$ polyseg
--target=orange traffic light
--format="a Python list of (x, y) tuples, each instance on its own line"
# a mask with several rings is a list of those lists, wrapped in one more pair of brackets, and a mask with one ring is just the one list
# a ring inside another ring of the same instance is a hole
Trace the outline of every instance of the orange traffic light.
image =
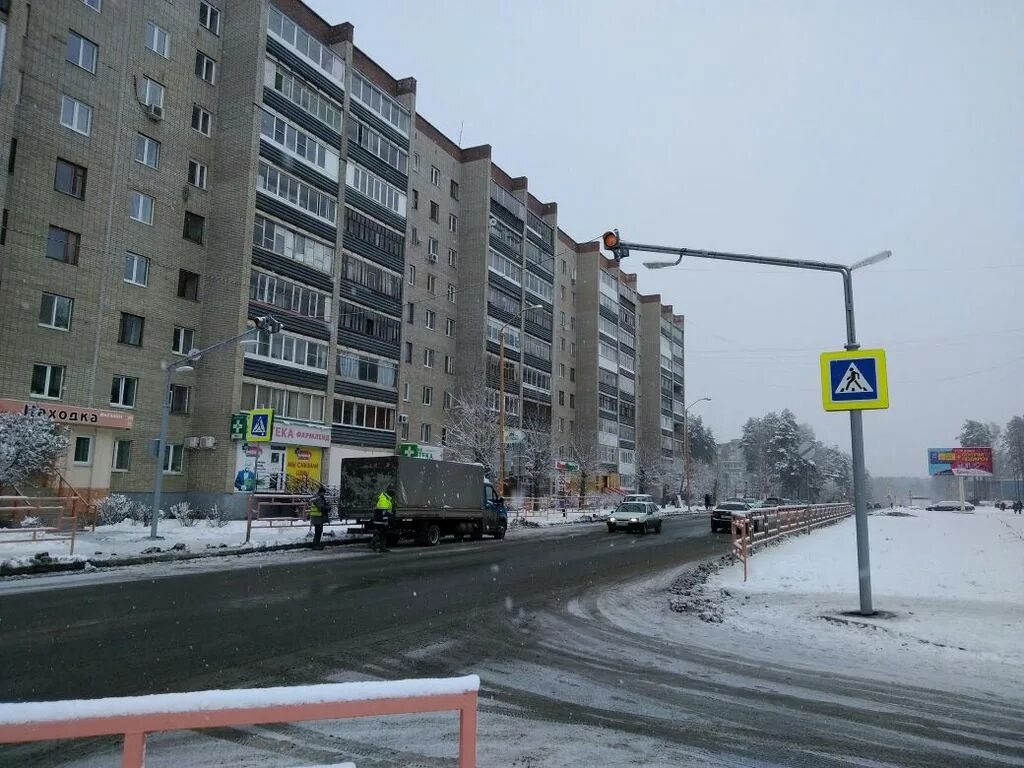
[(607, 231), (602, 236), (603, 245), (606, 250), (613, 251), (619, 246), (620, 239), (617, 231)]

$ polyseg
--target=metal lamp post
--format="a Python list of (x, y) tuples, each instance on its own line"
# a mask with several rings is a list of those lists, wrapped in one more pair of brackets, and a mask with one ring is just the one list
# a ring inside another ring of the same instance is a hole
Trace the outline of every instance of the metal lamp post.
[(509, 321), (504, 324), (499, 331), (499, 478), (498, 487), (500, 495), (505, 496), (505, 463), (506, 459), (505, 452), (505, 375), (504, 371), (505, 355), (505, 335), (510, 325), (524, 316), (526, 312), (544, 308), (542, 304), (534, 304), (523, 308)]
[(255, 326), (233, 337), (216, 343), (203, 349), (191, 349), (188, 354), (164, 365), (166, 371), (163, 406), (160, 429), (156, 447), (156, 466), (154, 482), (153, 506), (150, 539), (158, 539), (158, 525), (162, 495), (165, 454), (167, 446), (167, 435), (171, 405), (171, 384), (175, 374), (194, 371), (193, 363), (199, 362), (203, 355), (229, 344), (246, 341), (249, 337), (262, 331), (272, 335), (280, 332), (282, 325), (273, 317), (268, 315), (255, 320)]
[[(655, 269), (677, 266), (684, 257), (689, 257), (837, 273), (843, 277), (847, 343), (844, 348), (851, 351), (857, 350), (860, 346), (856, 338), (852, 282), (852, 272), (890, 258), (891, 251), (883, 251), (850, 265), (810, 260), (794, 260), (753, 255), (641, 244), (621, 241), (616, 230), (602, 236), (605, 247), (612, 251), (617, 261), (629, 255), (630, 250), (668, 254), (678, 257), (674, 262), (645, 262), (644, 267)], [(853, 465), (859, 580), (860, 612), (864, 615), (873, 615), (871, 592), (865, 468), (864, 457), (862, 412), (858, 410), (850, 410), (851, 448)]]
[(690, 507), (690, 460), (688, 422), (688, 413), (689, 409), (701, 402), (707, 401), (711, 402), (711, 397), (703, 397), (694, 401), (688, 406), (684, 406), (684, 467), (685, 497), (688, 511)]

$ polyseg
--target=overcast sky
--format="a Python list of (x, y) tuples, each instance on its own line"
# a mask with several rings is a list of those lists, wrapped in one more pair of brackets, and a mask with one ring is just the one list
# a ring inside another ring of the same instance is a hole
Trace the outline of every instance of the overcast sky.
[[(531, 192), (543, 201), (558, 201), (560, 226), (580, 242), (617, 226), (625, 240), (850, 263), (884, 249), (893, 250), (892, 260), (856, 273), (855, 290), (859, 341), (888, 349), (892, 408), (864, 414), (868, 469), (875, 475), (926, 475), (926, 448), (952, 444), (965, 417), (1004, 423), (1024, 406), (1024, 2), (1001, 2), (611, 2), (359, 1), (309, 0), (329, 22), (354, 22), (356, 43), (395, 76), (418, 78), (418, 111), (462, 145), (492, 144), (496, 163), (513, 176), (529, 176)], [(745, 418), (788, 407), (823, 439), (849, 450), (849, 417), (822, 411), (817, 353), (842, 347), (844, 340), (841, 277), (714, 262), (685, 262), (679, 269), (648, 272), (637, 254), (623, 265), (638, 273), (641, 292), (658, 293), (687, 317), (687, 399), (714, 398), (696, 407), (721, 441), (739, 436)]]

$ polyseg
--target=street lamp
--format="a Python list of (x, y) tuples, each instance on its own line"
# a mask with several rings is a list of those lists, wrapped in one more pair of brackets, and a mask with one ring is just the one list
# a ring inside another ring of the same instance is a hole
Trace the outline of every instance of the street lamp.
[(510, 325), (519, 320), (528, 312), (533, 310), (544, 309), (542, 304), (534, 304), (521, 308), (513, 318), (502, 326), (499, 332), (499, 479), (498, 486), (500, 495), (505, 496), (505, 410), (505, 371), (504, 367), (505, 357), (505, 335)]
[[(621, 241), (616, 230), (612, 242), (617, 257), (628, 256), (630, 250), (669, 254), (677, 257), (674, 262), (643, 262), (648, 269), (659, 269), (677, 266), (685, 256), (827, 272), (837, 272), (842, 275), (844, 286), (844, 304), (847, 338), (846, 349), (852, 351), (860, 348), (856, 337), (852, 283), (852, 271), (880, 262), (891, 257), (891, 251), (887, 250), (849, 265), (811, 260), (796, 260), (684, 248), (640, 244)], [(867, 517), (866, 481), (864, 457), (862, 411), (851, 409), (850, 414), (858, 559), (860, 606), (862, 615), (873, 615), (871, 593)]]
[(166, 372), (163, 405), (159, 435), (156, 442), (156, 466), (154, 484), (153, 506), (150, 539), (158, 539), (158, 524), (162, 494), (165, 453), (167, 446), (167, 435), (171, 405), (171, 384), (175, 374), (191, 372), (195, 369), (192, 364), (198, 362), (204, 354), (232, 343), (246, 343), (254, 340), (246, 338), (262, 332), (272, 335), (281, 331), (282, 324), (272, 316), (267, 315), (254, 320), (254, 326), (233, 337), (216, 343), (203, 349), (193, 348), (184, 356), (162, 365)]
[(689, 409), (701, 402), (707, 401), (711, 402), (711, 397), (702, 397), (685, 406), (683, 414), (684, 418), (684, 472), (685, 492), (684, 496), (686, 500), (688, 511), (690, 508), (690, 493), (689, 442), (688, 419), (688, 413)]

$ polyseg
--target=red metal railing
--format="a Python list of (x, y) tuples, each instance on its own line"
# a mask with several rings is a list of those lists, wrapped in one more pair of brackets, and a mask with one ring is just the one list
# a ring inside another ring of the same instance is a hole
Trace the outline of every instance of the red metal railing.
[(744, 517), (736, 516), (732, 517), (731, 534), (732, 554), (734, 558), (742, 562), (744, 567), (744, 582), (748, 575), (748, 560), (756, 548), (791, 533), (802, 532), (810, 533), (813, 528), (847, 517), (853, 512), (852, 505), (848, 503), (766, 508), (749, 510)]

